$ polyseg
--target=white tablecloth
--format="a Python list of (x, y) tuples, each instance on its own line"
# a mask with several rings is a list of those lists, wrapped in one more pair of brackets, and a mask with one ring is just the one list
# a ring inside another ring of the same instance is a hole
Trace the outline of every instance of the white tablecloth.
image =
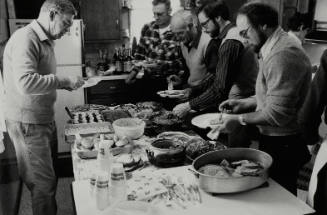
[[(200, 190), (202, 199), (202, 204), (183, 210), (172, 210), (168, 208), (158, 208), (156, 215), (172, 214), (177, 215), (187, 214), (196, 215), (202, 214), (209, 215), (218, 215), (216, 214), (230, 215), (300, 215), (313, 213), (315, 211), (302, 201), (297, 198), (274, 181), (269, 178), (269, 186), (255, 189), (251, 191), (235, 194), (228, 194), (212, 196)], [(89, 180), (81, 180), (79, 181), (75, 181), (72, 185), (77, 215), (87, 215), (91, 214), (96, 215), (107, 215), (110, 209), (108, 208), (103, 211), (98, 211), (95, 205), (95, 201), (89, 194)], [(176, 167), (178, 168), (163, 169), (172, 174), (182, 175), (184, 177), (195, 177), (187, 169), (187, 167)]]

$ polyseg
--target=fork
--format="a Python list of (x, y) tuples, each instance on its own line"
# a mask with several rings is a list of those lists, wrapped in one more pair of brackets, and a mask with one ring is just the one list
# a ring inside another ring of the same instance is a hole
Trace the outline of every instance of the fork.
[(226, 113), (226, 109), (224, 107), (219, 114), (218, 118), (219, 122), (221, 122), (223, 117), (223, 113)]
[(174, 87), (173, 84), (174, 83), (170, 80), (169, 79), (168, 86), (168, 91), (172, 91)]

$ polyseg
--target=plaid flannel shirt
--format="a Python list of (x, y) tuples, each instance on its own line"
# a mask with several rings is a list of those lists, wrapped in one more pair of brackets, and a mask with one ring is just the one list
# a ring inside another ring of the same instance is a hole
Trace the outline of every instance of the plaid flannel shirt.
[(180, 45), (172, 31), (170, 29), (166, 31), (160, 37), (159, 27), (154, 21), (144, 25), (141, 31), (141, 36), (135, 54), (135, 60), (155, 60), (161, 65), (159, 69), (151, 72), (151, 75), (155, 73), (156, 77), (161, 76), (165, 77), (172, 74), (178, 74), (182, 70), (184, 70), (182, 60), (183, 59), (180, 48)]

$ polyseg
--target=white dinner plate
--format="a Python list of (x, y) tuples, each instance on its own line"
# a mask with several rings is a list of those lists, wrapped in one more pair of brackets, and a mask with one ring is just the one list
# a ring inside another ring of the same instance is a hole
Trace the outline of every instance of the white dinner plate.
[(87, 79), (82, 87), (83, 88), (93, 87), (94, 86), (98, 84), (101, 80), (101, 78), (97, 77), (92, 77), (88, 79)]
[(184, 90), (163, 90), (165, 91), (161, 91), (157, 92), (158, 95), (162, 97), (175, 98), (180, 98), (184, 96)]
[[(204, 129), (209, 128), (213, 128), (217, 127), (217, 124), (211, 124), (210, 122), (213, 120), (218, 118), (220, 114), (221, 113), (208, 113), (200, 115), (199, 115), (195, 117), (191, 120), (192, 125), (193, 125), (200, 128)], [(224, 118), (230, 114), (223, 113), (222, 116), (222, 118)]]

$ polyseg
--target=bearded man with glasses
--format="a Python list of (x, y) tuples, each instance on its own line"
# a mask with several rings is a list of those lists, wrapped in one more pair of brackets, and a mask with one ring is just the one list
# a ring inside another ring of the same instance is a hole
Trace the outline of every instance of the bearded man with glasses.
[(260, 53), (260, 67), (256, 84), (256, 92), (254, 97), (242, 99), (230, 99), (224, 102), (219, 106), (220, 110), (226, 109), (235, 114), (227, 116), (223, 121), (222, 130), (230, 131), (235, 126), (244, 125), (248, 124), (257, 126), (260, 132), (259, 143), (259, 149), (269, 153), (273, 158), (273, 163), (270, 169), (270, 173), (271, 177), (292, 193), (296, 195), (297, 188), (296, 186), (297, 178), (300, 168), (309, 160), (310, 156), (307, 148), (303, 139), (301, 127), (299, 123), (299, 111), (303, 105), (306, 96), (309, 90), (311, 79), (311, 64), (302, 47), (278, 25), (278, 12), (270, 6), (260, 3), (251, 3), (243, 6), (239, 9), (237, 17), (237, 26), (240, 30), (240, 34), (246, 39), (248, 43), (254, 46), (256, 51)]

